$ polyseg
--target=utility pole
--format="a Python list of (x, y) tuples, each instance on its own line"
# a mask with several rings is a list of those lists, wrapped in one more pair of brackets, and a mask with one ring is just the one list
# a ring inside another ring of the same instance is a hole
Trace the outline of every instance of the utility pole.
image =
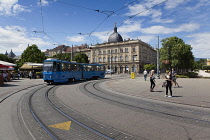
[(71, 53), (71, 63), (73, 60), (73, 46), (72, 44)]
[(159, 37), (158, 35), (158, 40), (157, 53), (157, 73), (158, 77), (157, 75), (158, 79), (160, 79), (160, 75), (159, 70), (160, 72), (159, 67)]

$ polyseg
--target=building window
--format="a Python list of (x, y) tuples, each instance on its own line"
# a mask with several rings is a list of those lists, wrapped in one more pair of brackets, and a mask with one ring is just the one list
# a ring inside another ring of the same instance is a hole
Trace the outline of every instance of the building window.
[(128, 53), (128, 48), (125, 48), (125, 52)]
[(93, 55), (95, 55), (95, 51), (93, 51)]
[(123, 56), (120, 56), (120, 61), (123, 61)]
[(108, 50), (108, 54), (110, 54), (110, 50)]
[(131, 51), (136, 52), (136, 48), (135, 47), (131, 49), (133, 50)]
[(115, 49), (115, 53), (117, 53), (117, 49)]
[(101, 54), (101, 51), (99, 51), (99, 54)]
[(123, 53), (123, 49), (120, 49), (120, 53)]
[(106, 51), (104, 49), (103, 54), (106, 54)]
[(133, 61), (136, 61), (137, 59), (137, 55), (133, 55)]
[(126, 54), (125, 59), (125, 61), (128, 62), (128, 56)]
[(118, 57), (116, 55), (115, 57), (115, 61), (117, 62), (118, 61)]
[(106, 62), (106, 57), (104, 57), (103, 60), (103, 62)]
[(88, 58), (90, 58), (90, 53), (88, 53)]
[(108, 62), (110, 62), (110, 57), (108, 57)]
[(112, 56), (112, 62), (116, 61), (115, 60), (115, 57)]
[(114, 50), (111, 50), (111, 54), (114, 54)]
[(102, 58), (100, 56), (99, 61), (100, 62), (102, 62)]
[(96, 63), (96, 58), (93, 58), (93, 62)]

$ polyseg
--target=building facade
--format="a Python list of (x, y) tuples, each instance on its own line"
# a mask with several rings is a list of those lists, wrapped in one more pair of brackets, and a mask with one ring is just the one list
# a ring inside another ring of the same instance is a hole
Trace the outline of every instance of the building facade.
[(117, 73), (123, 73), (138, 72), (142, 72), (144, 64), (156, 64), (157, 62), (157, 52), (152, 47), (145, 43), (140, 40), (136, 39), (138, 40), (128, 40), (120, 42), (107, 43), (94, 45), (95, 46), (91, 46), (90, 63), (98, 63), (102, 64), (106, 66), (106, 69), (112, 69)]
[(117, 32), (117, 28), (115, 25), (114, 30), (114, 32), (109, 36), (108, 41), (107, 43), (99, 44), (90, 47), (91, 51), (86, 53), (86, 54), (90, 53), (90, 63), (99, 63), (105, 65), (106, 69), (110, 69), (114, 70), (115, 73), (125, 73), (136, 72), (140, 73), (143, 72), (143, 66), (146, 64), (156, 64), (157, 62), (157, 51), (149, 45), (145, 43), (138, 39), (137, 40), (133, 40), (127, 39), (129, 40), (123, 40), (122, 36)]

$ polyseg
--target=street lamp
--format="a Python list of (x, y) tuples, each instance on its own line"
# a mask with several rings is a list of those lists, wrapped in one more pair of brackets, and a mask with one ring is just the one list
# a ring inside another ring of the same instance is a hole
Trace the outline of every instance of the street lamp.
[(160, 72), (159, 67), (159, 35), (158, 37), (158, 42), (157, 55), (157, 73), (158, 77), (157, 75), (158, 79), (160, 79), (160, 75), (159, 70)]

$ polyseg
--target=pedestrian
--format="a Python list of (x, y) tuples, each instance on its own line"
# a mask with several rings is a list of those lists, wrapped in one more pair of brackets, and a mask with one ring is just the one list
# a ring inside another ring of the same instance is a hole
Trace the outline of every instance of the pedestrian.
[[(172, 97), (172, 87), (171, 89), (172, 85), (172, 81), (173, 83), (172, 78), (171, 72), (167, 72), (169, 73), (165, 76), (166, 80), (165, 78), (166, 82), (166, 93), (165, 97)], [(168, 95), (168, 90), (170, 90), (170, 95)]]
[(144, 73), (143, 71), (145, 82), (147, 78), (147, 70), (145, 68)]
[(151, 82), (150, 88), (150, 92), (153, 92), (153, 90), (155, 86), (155, 81), (154, 70), (151, 70), (150, 73), (150, 84)]
[(5, 81), (7, 84), (8, 81), (7, 76), (8, 76), (7, 72), (4, 71), (3, 74), (4, 83)]
[(32, 77), (32, 72), (30, 70), (29, 75), (30, 81)]
[(177, 74), (176, 71), (174, 71), (173, 67), (172, 70), (172, 78), (173, 82), (175, 85), (176, 87), (176, 84), (179, 88), (179, 85), (176, 80), (177, 79), (176, 74)]

